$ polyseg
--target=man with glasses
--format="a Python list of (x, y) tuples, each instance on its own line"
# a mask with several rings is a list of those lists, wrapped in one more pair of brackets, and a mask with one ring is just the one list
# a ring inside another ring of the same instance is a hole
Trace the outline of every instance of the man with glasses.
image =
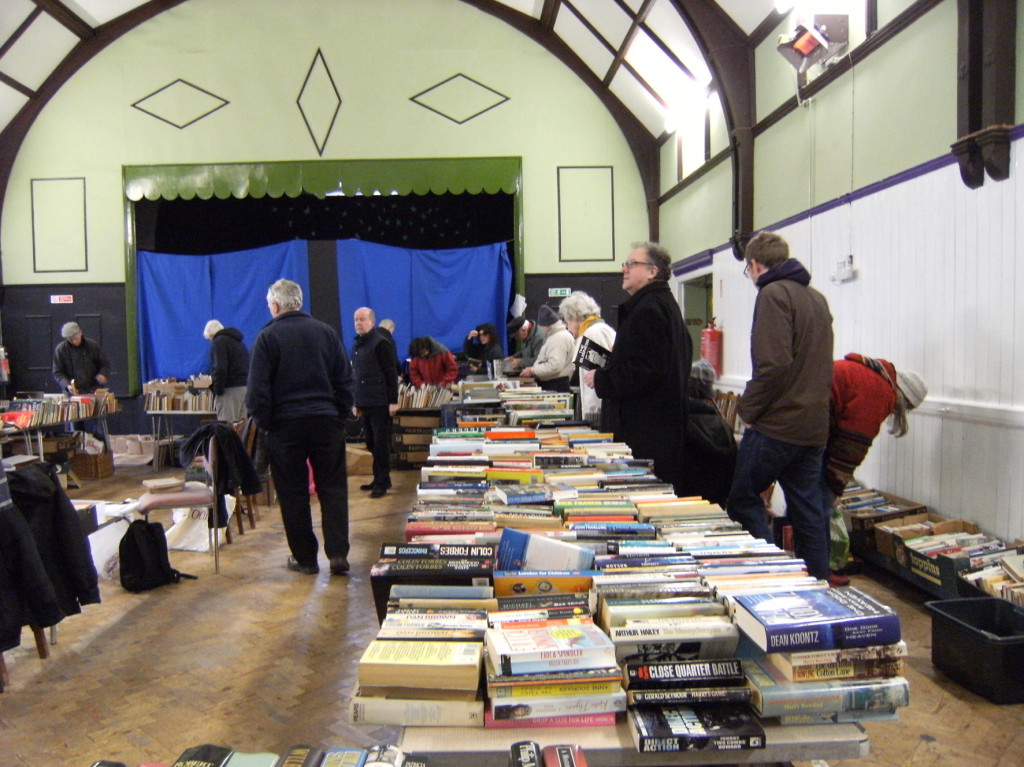
[(618, 328), (612, 353), (606, 367), (583, 373), (583, 385), (593, 387), (602, 401), (602, 429), (612, 431), (617, 439), (627, 443), (636, 457), (653, 459), (655, 474), (664, 481), (672, 484), (678, 494), (683, 494), (685, 471), (682, 461), (686, 388), (692, 361), (692, 343), (683, 321), (680, 309), (669, 285), (671, 259), (665, 248), (655, 243), (635, 244), (628, 258), (622, 265), (622, 287), (631, 297), (618, 308)]
[(819, 486), (823, 450), (828, 438), (833, 341), (832, 318), (825, 297), (809, 286), (811, 275), (798, 260), (790, 258), (787, 241), (772, 232), (761, 232), (745, 247), (745, 273), (758, 289), (751, 334), (752, 377), (747, 384), (738, 405), (738, 415), (746, 425), (728, 501), (728, 514), (754, 536), (774, 540), (760, 494), (776, 481), (785, 493), (788, 518), (793, 528), (795, 553), (806, 561), (810, 575), (824, 580), (829, 577), (827, 516), (822, 507)]

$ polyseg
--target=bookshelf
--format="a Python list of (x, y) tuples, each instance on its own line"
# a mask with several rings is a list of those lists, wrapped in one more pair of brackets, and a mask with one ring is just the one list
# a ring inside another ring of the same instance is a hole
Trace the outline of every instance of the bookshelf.
[(866, 757), (869, 752), (869, 737), (860, 724), (786, 726), (765, 724), (766, 748), (739, 751), (639, 753), (633, 743), (626, 722), (619, 722), (615, 727), (474, 729), (443, 727), (409, 727), (400, 729), (397, 744), (404, 752), (427, 756), (431, 762), (452, 767), (506, 767), (511, 744), (531, 739), (545, 745), (566, 743), (582, 745), (589, 767), (664, 767), (671, 765), (773, 764), (800, 761), (853, 759)]

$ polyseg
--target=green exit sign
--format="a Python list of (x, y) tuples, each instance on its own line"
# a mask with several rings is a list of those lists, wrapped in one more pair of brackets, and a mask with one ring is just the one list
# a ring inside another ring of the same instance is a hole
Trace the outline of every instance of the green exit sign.
[(548, 297), (565, 297), (569, 296), (571, 292), (571, 288), (548, 288)]

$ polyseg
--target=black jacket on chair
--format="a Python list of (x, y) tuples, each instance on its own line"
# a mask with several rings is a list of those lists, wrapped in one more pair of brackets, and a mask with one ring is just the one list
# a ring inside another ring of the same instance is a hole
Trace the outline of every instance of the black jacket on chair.
[(179, 462), (184, 467), (189, 466), (201, 451), (208, 460), (206, 446), (211, 438), (216, 439), (219, 459), (214, 490), (217, 500), (219, 527), (226, 525), (228, 519), (224, 496), (232, 494), (236, 488), (240, 488), (243, 495), (256, 495), (262, 490), (261, 482), (241, 439), (231, 425), (221, 422), (214, 422), (199, 427), (182, 445), (179, 451)]
[(30, 464), (7, 475), (12, 500), (27, 522), (34, 538), (39, 555), (51, 582), (61, 609), (65, 615), (81, 613), (81, 605), (100, 603), (98, 579), (90, 548), (77, 512), (61, 486), (54, 465), (47, 463)]

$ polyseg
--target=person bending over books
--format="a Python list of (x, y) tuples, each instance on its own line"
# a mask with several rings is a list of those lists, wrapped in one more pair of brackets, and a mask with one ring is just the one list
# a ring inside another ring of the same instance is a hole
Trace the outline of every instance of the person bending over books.
[(429, 336), (413, 338), (409, 348), (409, 379), (413, 386), (420, 387), (427, 385), (444, 386), (454, 383), (458, 376), (458, 367), (453, 354), (448, 348)]
[(522, 369), (520, 377), (534, 377), (544, 391), (570, 392), (570, 381), (574, 368), (574, 349), (575, 343), (573, 337), (555, 311), (547, 305), (542, 305), (538, 313), (538, 324), (545, 331), (545, 339), (534, 365)]
[(518, 370), (524, 367), (529, 367), (535, 361), (544, 342), (544, 334), (536, 323), (529, 320), (523, 315), (519, 315), (507, 324), (507, 332), (520, 341), (520, 349), (504, 359), (513, 368)]
[[(927, 395), (927, 386), (918, 374), (912, 371), (897, 371), (891, 362), (854, 353), (834, 362), (830, 398), (831, 412), (829, 434), (822, 465), (821, 488), (823, 509), (830, 518), (837, 500), (856, 469), (860, 466), (885, 420), (890, 419), (889, 433), (897, 437), (905, 436), (909, 428), (907, 414), (920, 405)], [(829, 579), (833, 585), (846, 585), (848, 578), (832, 574)], [(831, 547), (830, 535), (827, 543)]]
[[(615, 344), (616, 331), (601, 318), (601, 309), (595, 300), (585, 292), (574, 291), (560, 303), (558, 311), (571, 335), (576, 339), (572, 357), (576, 360), (582, 339), (588, 338), (610, 352)], [(601, 428), (601, 400), (593, 388), (580, 386), (581, 417), (596, 428)]]
[(52, 373), (62, 392), (72, 394), (86, 394), (107, 386), (110, 372), (110, 363), (98, 343), (84, 336), (80, 327), (75, 321), (63, 324), (61, 331), (63, 339), (54, 350), (52, 365)]

